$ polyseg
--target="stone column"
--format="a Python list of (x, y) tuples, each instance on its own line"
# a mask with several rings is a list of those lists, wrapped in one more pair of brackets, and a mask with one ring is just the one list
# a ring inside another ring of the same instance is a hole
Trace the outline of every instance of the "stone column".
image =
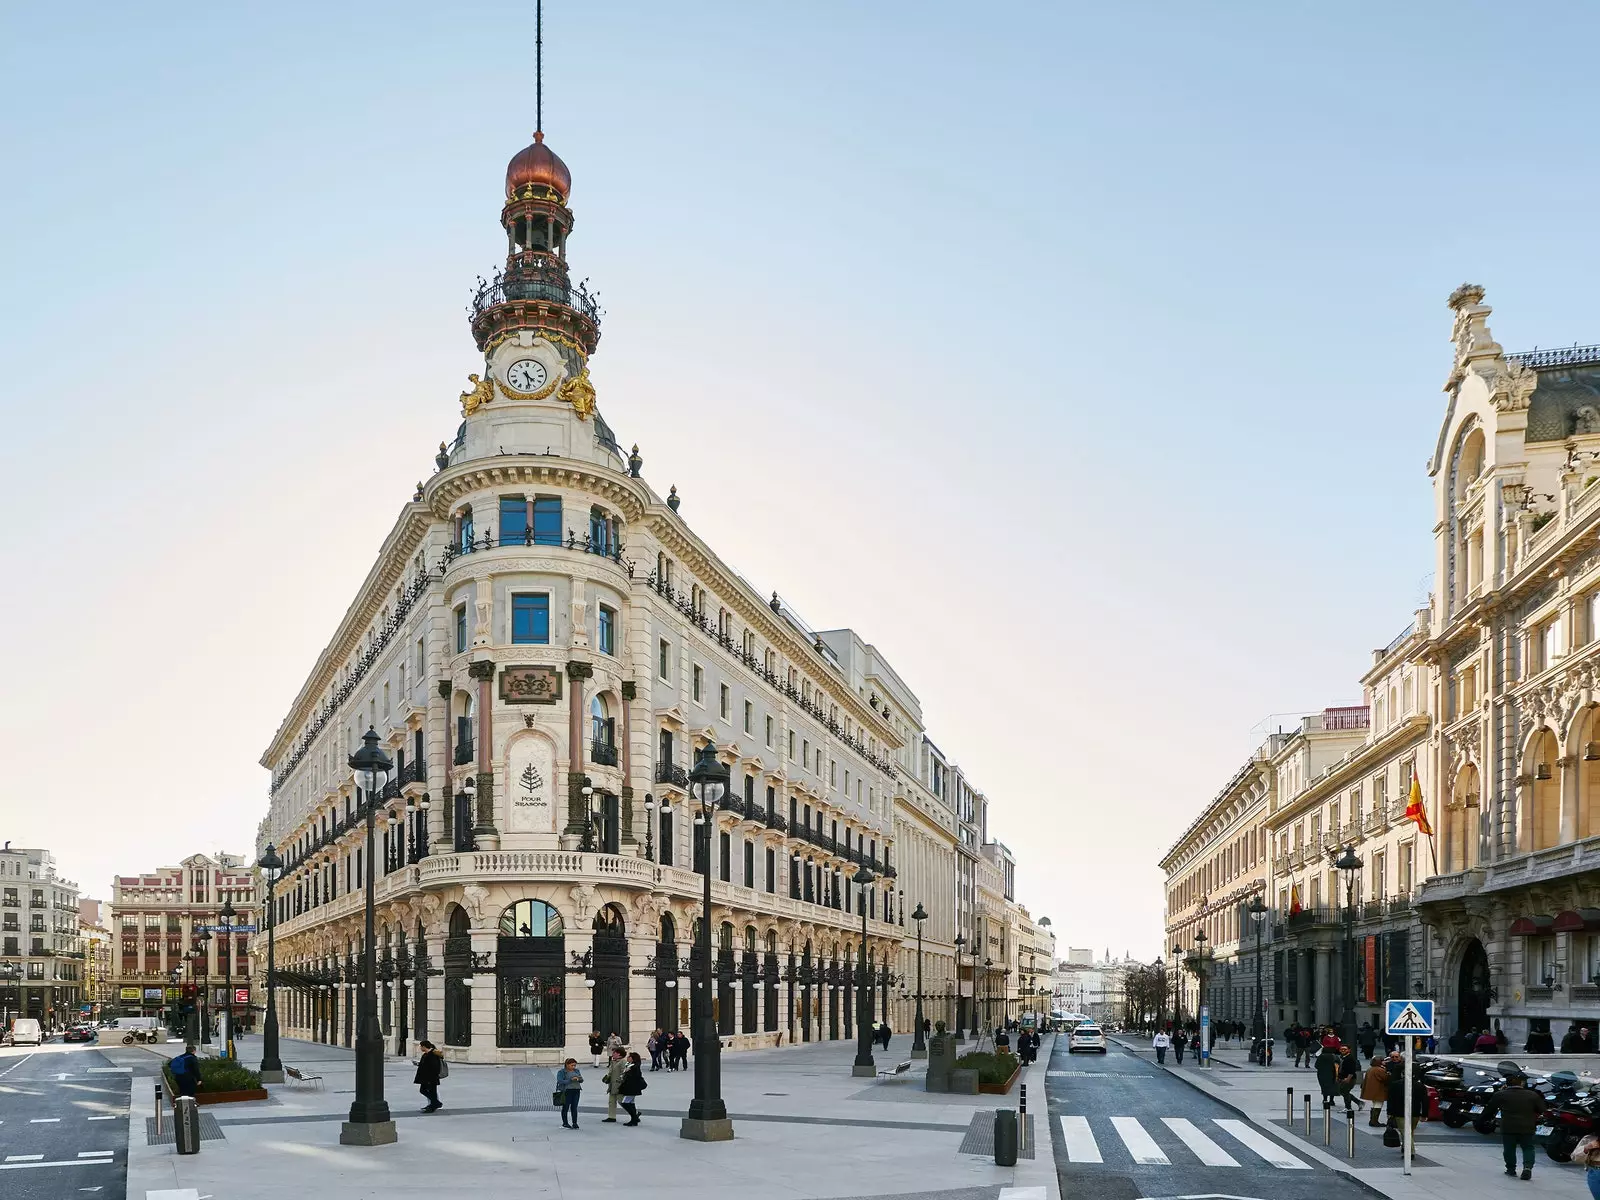
[(1330, 1001), (1331, 997), (1330, 972), (1331, 951), (1326, 947), (1318, 947), (1313, 950), (1315, 978), (1314, 987), (1314, 1023), (1319, 1026), (1330, 1023)]
[(438, 681), (437, 692), (445, 704), (445, 719), (443, 760), (436, 776), (442, 783), (442, 793), (437, 809), (441, 813), (437, 833), (430, 827), (430, 842), (442, 839), (444, 851), (453, 851), (455, 847), (455, 828), (454, 824), (455, 794), (453, 783), (454, 733), (455, 717), (452, 711), (454, 686), (449, 678)]
[[(444, 1043), (444, 1008), (445, 982), (443, 974), (430, 974), (427, 979), (426, 990), (426, 1026), (429, 1032), (427, 1036), (441, 1047)], [(425, 942), (427, 955), (433, 970), (442, 971), (445, 939), (443, 933), (431, 931), (426, 933)]]
[(468, 674), (478, 685), (478, 705), (479, 721), (477, 755), (477, 808), (474, 838), (480, 851), (498, 849), (498, 833), (494, 819), (495, 806), (493, 752), (493, 683), (495, 668), (492, 660), (484, 659), (469, 663)]
[[(472, 1042), (465, 1056), (468, 1062), (494, 1062), (498, 1059), (497, 1036), (497, 981), (492, 969), (476, 969), (471, 990), (471, 1022)], [(470, 934), (472, 951), (475, 956), (487, 954), (490, 962), (494, 961), (498, 937), (497, 927), (471, 929)]]
[(586, 661), (568, 661), (569, 704), (568, 820), (562, 834), (570, 837), (581, 837), (584, 832), (587, 814), (582, 792), (584, 773), (584, 745), (583, 728), (585, 697), (584, 681), (593, 677), (593, 665)]
[(1295, 1020), (1308, 1024), (1312, 1019), (1312, 976), (1313, 964), (1311, 951), (1303, 949), (1287, 952), (1298, 956), (1296, 996), (1292, 998), (1296, 1008)]

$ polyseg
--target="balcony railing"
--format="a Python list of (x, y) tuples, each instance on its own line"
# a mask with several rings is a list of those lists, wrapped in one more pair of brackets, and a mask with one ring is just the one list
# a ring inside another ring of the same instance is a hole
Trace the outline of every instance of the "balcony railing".
[(470, 765), (474, 760), (475, 755), (473, 739), (468, 738), (457, 745), (454, 754), (454, 764), (458, 766), (463, 765)]
[(730, 792), (725, 794), (718, 802), (718, 808), (722, 811), (733, 813), (741, 816), (745, 814), (746, 808), (743, 798)]
[(405, 764), (399, 772), (399, 782), (401, 786), (415, 783), (422, 784), (427, 783), (427, 770), (425, 760), (417, 759)]
[(658, 784), (666, 784), (687, 791), (689, 783), (687, 773), (680, 767), (670, 762), (661, 762), (656, 765), (654, 776), (654, 782)]
[(606, 740), (597, 738), (590, 741), (590, 761), (597, 765), (608, 766), (616, 766), (618, 762), (618, 752), (615, 744)]
[(625, 567), (631, 576), (633, 565), (623, 557), (624, 544), (618, 536), (597, 538), (590, 535), (579, 536), (571, 530), (564, 541), (558, 536), (537, 534), (531, 529), (519, 534), (503, 535), (497, 540), (491, 528), (479, 536), (466, 537), (446, 547), (442, 561), (446, 567), (456, 559), (474, 553), (499, 547), (515, 546), (519, 547), (548, 546), (578, 551), (610, 559)]
[(488, 310), (501, 304), (531, 301), (560, 304), (579, 312), (597, 327), (603, 314), (596, 297), (590, 294), (585, 282), (574, 286), (564, 281), (553, 267), (545, 271), (510, 274), (499, 272), (491, 279), (483, 282), (475, 292), (471, 307), (471, 316), (475, 320)]

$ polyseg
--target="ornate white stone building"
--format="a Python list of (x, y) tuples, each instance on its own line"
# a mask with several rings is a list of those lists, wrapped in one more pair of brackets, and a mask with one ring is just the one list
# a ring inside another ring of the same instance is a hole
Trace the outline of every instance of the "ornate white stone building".
[[(366, 580), (260, 760), (272, 773), (267, 833), (290, 865), (277, 890), (277, 955), (287, 1032), (350, 1044), (367, 858), (377, 867), (382, 1023), (397, 1053), (425, 1035), (466, 1061), (559, 1061), (596, 1030), (638, 1040), (657, 1027), (689, 1027), (689, 953), (700, 911), (701, 869), (712, 872), (716, 983), (712, 1009), (725, 1043), (735, 1048), (853, 1035), (856, 1001), (846, 975), (865, 926), (879, 1013), (908, 978), (909, 912), (920, 901), (934, 917), (925, 930), (925, 994), (943, 979), (960, 913), (954, 847), (959, 818), (927, 784), (916, 698), (872, 648), (849, 630), (816, 632), (776, 594), (761, 596), (692, 530), (674, 487), (664, 497), (644, 480), (638, 447), (626, 456), (599, 412), (586, 365), (599, 340), (599, 308), (568, 272), (571, 174), (539, 136), (508, 165), (501, 217), (507, 240), (506, 267), (475, 294), (470, 326), (485, 363), (461, 398), (461, 427), (397, 518)], [(396, 762), (374, 842), (367, 842), (347, 758), (372, 728)], [(700, 860), (686, 775), (706, 747), (729, 769), (732, 784), (711, 829), (709, 864)], [(875, 878), (864, 889), (852, 882), (865, 865)], [(901, 839), (913, 845), (909, 877)]]

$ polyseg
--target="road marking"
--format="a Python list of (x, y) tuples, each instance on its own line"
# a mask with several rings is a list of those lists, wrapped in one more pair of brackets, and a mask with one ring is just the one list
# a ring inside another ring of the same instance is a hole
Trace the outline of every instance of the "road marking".
[(1170, 1161), (1135, 1117), (1112, 1117), (1111, 1122), (1136, 1163), (1144, 1165), (1170, 1165)]
[(105, 1156), (110, 1156), (116, 1153), (112, 1150), (95, 1150), (97, 1151), (79, 1152), (77, 1158), (91, 1158)]
[(30, 1123), (59, 1123), (62, 1118), (35, 1118), (30, 1120)]
[(93, 1121), (115, 1120), (119, 1119), (116, 1115), (99, 1115), (95, 1116), (90, 1116), (85, 1119)]
[(86, 1069), (88, 1074), (126, 1074), (130, 1075), (134, 1072), (132, 1067), (95, 1067)]
[(1238, 1162), (1217, 1144), (1203, 1133), (1188, 1118), (1162, 1118), (1164, 1124), (1207, 1166), (1238, 1166)]
[(114, 1165), (114, 1159), (99, 1158), (99, 1159), (53, 1161), (45, 1162), (14, 1162), (8, 1161), (0, 1164), (0, 1171), (26, 1169), (73, 1167), (88, 1165)]
[(1047, 1194), (1044, 1186), (1002, 1187), (999, 1193), (998, 1200), (1047, 1200)]
[(1101, 1163), (1103, 1159), (1089, 1125), (1088, 1118), (1083, 1116), (1061, 1116), (1060, 1120), (1063, 1141), (1069, 1162), (1086, 1162)]
[(1312, 1169), (1309, 1164), (1290, 1154), (1277, 1143), (1244, 1122), (1236, 1119), (1217, 1119), (1216, 1124), (1248, 1148), (1273, 1165), (1285, 1169)]
[(16, 1063), (4, 1071), (0, 1071), (0, 1077), (4, 1077), (20, 1067), (30, 1060), (35, 1055), (31, 1053), (22, 1058)]
[(30, 1155), (8, 1155), (5, 1159), (6, 1162), (26, 1162), (39, 1161), (43, 1159), (43, 1154), (34, 1154)]

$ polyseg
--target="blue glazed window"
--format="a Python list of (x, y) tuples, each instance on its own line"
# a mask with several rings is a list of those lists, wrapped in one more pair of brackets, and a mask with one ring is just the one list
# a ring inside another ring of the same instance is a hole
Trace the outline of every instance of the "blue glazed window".
[(467, 632), (466, 605), (460, 605), (455, 610), (455, 649), (457, 653), (465, 652), (467, 648)]
[(547, 595), (522, 594), (512, 596), (512, 642), (527, 644), (548, 644), (550, 640), (549, 625), (549, 599)]
[(502, 498), (499, 503), (500, 545), (525, 545), (527, 540), (527, 502), (518, 496), (517, 498)]
[(560, 545), (562, 541), (562, 517), (561, 502), (559, 498), (546, 497), (535, 499), (533, 517), (533, 540), (536, 545)]
[(609, 655), (614, 655), (614, 632), (616, 613), (607, 606), (601, 605), (598, 609), (597, 634), (599, 652)]

